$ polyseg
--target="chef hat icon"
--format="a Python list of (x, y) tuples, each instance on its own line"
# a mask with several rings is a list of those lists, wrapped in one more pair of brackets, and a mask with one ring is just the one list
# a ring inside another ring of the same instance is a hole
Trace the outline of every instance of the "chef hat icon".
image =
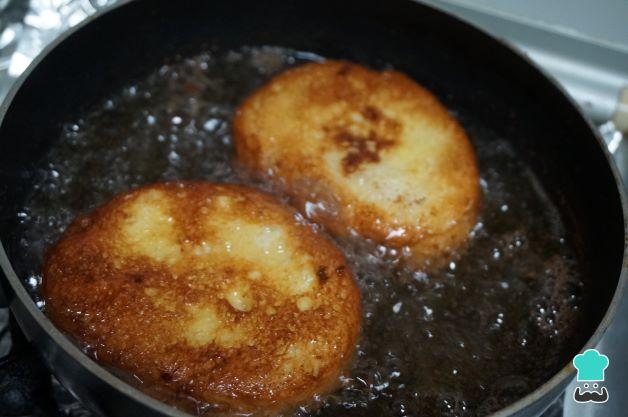
[(599, 353), (596, 349), (587, 349), (584, 353), (576, 355), (573, 360), (573, 364), (577, 371), (577, 381), (604, 381), (604, 373), (609, 364), (609, 360), (607, 356)]

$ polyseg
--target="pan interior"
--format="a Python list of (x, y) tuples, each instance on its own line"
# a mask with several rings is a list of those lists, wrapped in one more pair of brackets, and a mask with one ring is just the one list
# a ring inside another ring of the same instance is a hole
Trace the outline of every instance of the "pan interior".
[(611, 171), (586, 122), (545, 78), (501, 45), (450, 18), (410, 2), (394, 1), (383, 7), (375, 1), (286, 4), (282, 2), (197, 2), (179, 9), (166, 0), (138, 0), (95, 21), (64, 41), (32, 72), (10, 105), (0, 129), (4, 152), (0, 153), (1, 237), (12, 264), (37, 301), (41, 255), (75, 215), (105, 201), (118, 191), (162, 179), (199, 178), (232, 182), (248, 181), (230, 164), (231, 147), (228, 122), (235, 106), (246, 94), (279, 70), (321, 56), (351, 60), (379, 69), (390, 67), (403, 71), (434, 92), (463, 124), (476, 147), (483, 179), (484, 209), (470, 250), (440, 273), (427, 275), (397, 267), (394, 254), (346, 242), (339, 242), (357, 268), (364, 301), (364, 328), (358, 358), (341, 391), (327, 399), (318, 414), (379, 415), (481, 415), (500, 408), (530, 392), (564, 366), (599, 324), (616, 287), (622, 260), (623, 222), (621, 205)]
[[(336, 241), (350, 260), (362, 293), (363, 326), (355, 363), (342, 379), (342, 388), (329, 397), (321, 398), (317, 415), (336, 415), (350, 408), (357, 415), (394, 415), (403, 410), (414, 415), (486, 415), (529, 393), (565, 365), (583, 342), (582, 315), (588, 312), (583, 297), (583, 277), (558, 210), (547, 195), (532, 169), (518, 158), (512, 146), (496, 132), (459, 110), (456, 115), (465, 125), (477, 151), (482, 174), (483, 208), (468, 248), (452, 259), (444, 269), (428, 273), (403, 267), (395, 251), (354, 240)], [(181, 179), (202, 179), (217, 182), (245, 183), (282, 196), (264, 182), (253, 182), (232, 163), (233, 150), (229, 122), (238, 103), (256, 87), (281, 70), (307, 61), (322, 59), (315, 54), (274, 47), (247, 47), (228, 51), (214, 50), (163, 65), (138, 82), (132, 83), (67, 124), (36, 170), (30, 195), (16, 216), (20, 219), (21, 249), (14, 266), (25, 279), (36, 302), (46, 309), (38, 294), (42, 256), (46, 248), (54, 244), (71, 220), (125, 190), (158, 181)], [(160, 398), (169, 398), (158, 386), (139, 386)], [(138, 379), (122, 374), (125, 379), (136, 384)], [(91, 346), (82, 346), (89, 353)]]

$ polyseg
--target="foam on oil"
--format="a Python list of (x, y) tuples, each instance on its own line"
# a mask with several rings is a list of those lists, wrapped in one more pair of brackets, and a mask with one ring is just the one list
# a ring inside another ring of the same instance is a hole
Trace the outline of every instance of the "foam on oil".
[[(341, 389), (295, 411), (294, 415), (344, 416), (484, 416), (526, 395), (558, 371), (580, 346), (579, 327), (583, 313), (582, 282), (573, 251), (565, 240), (564, 224), (532, 171), (520, 161), (512, 149), (488, 127), (466, 122), (464, 113), (459, 115), (476, 147), (482, 178), (483, 208), (467, 249), (440, 271), (428, 273), (403, 267), (398, 253), (353, 238), (338, 242), (353, 266), (361, 291), (364, 312), (362, 334), (353, 366), (341, 379)], [(37, 294), (44, 248), (53, 244), (75, 216), (91, 209), (124, 190), (153, 182), (178, 179), (203, 179), (216, 182), (253, 183), (231, 163), (233, 151), (229, 123), (237, 104), (253, 90), (281, 70), (319, 57), (283, 49), (266, 47), (206, 53), (163, 66), (136, 84), (131, 85), (65, 127), (62, 135), (42, 162), (28, 202), (17, 215), (22, 225), (22, 258), (16, 266), (39, 305), (45, 307)], [(200, 415), (212, 411), (212, 405), (197, 404)], [(259, 182), (252, 185), (276, 193), (272, 186)], [(153, 393), (155, 387), (143, 387)]]

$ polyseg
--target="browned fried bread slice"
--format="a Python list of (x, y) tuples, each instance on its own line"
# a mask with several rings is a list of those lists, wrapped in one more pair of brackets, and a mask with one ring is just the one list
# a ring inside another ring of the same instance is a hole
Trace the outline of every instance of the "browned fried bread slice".
[(328, 61), (303, 65), (278, 75), (248, 98), (239, 109), (234, 119), (233, 129), (238, 160), (246, 166), (283, 184), (299, 208), (311, 218), (323, 224), (334, 234), (345, 237), (351, 230), (393, 248), (409, 247), (415, 260), (428, 261), (456, 249), (466, 238), (476, 220), (479, 198), (479, 178), (473, 149), (463, 129), (432, 94), (403, 74), (393, 71), (376, 72), (348, 62)]
[(266, 195), (245, 187), (197, 182), (177, 182), (154, 185), (121, 194), (89, 215), (76, 219), (56, 245), (47, 252), (43, 274), (43, 292), (46, 302), (46, 312), (57, 326), (88, 347), (99, 361), (136, 375), (148, 385), (162, 385), (172, 392), (210, 403), (222, 404), (223, 409), (270, 414), (331, 390), (352, 354), (359, 331), (360, 305), (358, 290), (343, 255), (328, 239), (313, 230), (300, 215)]

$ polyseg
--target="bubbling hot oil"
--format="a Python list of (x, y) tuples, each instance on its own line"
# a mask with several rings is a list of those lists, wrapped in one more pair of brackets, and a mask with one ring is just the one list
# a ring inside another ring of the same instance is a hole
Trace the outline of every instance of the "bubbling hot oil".
[[(361, 290), (363, 313), (362, 333), (353, 365), (341, 379), (341, 389), (295, 411), (293, 415), (344, 416), (484, 416), (526, 395), (558, 371), (580, 346), (579, 329), (583, 307), (581, 277), (557, 210), (548, 199), (533, 172), (519, 160), (511, 148), (488, 127), (466, 122), (464, 113), (458, 116), (475, 144), (482, 176), (483, 208), (467, 249), (436, 273), (405, 269), (394, 251), (355, 239), (337, 242), (352, 265)], [(232, 163), (233, 149), (229, 122), (237, 105), (252, 90), (283, 69), (318, 57), (284, 49), (263, 47), (221, 53), (213, 51), (165, 65), (68, 125), (41, 165), (29, 201), (17, 215), (22, 225), (22, 258), (16, 266), (40, 307), (44, 304), (37, 294), (43, 251), (53, 244), (74, 217), (108, 200), (117, 193), (152, 182), (179, 179), (201, 179), (217, 182), (252, 184)], [(199, 414), (214, 407), (199, 404)], [(253, 183), (267, 191), (274, 191), (267, 184)], [(143, 387), (153, 393), (155, 387)]]

